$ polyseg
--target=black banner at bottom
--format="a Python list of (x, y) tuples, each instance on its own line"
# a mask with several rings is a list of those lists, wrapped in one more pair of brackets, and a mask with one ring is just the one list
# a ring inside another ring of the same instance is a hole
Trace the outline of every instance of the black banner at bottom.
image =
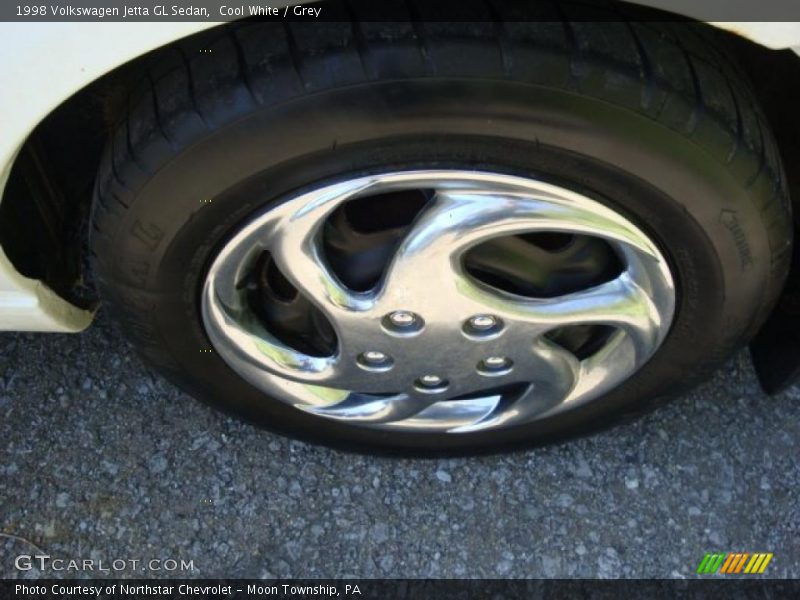
[(397, 580), (352, 579), (336, 580), (131, 580), (0, 580), (0, 598), (17, 600), (54, 599), (66, 600), (95, 598), (120, 600), (194, 598), (257, 600), (276, 599), (283, 600), (337, 598), (352, 600), (426, 600), (463, 600), (476, 598), (496, 600), (540, 598), (574, 598), (614, 600), (624, 596), (645, 597), (649, 600), (681, 598), (697, 599), (800, 598), (800, 580), (730, 579), (664, 580), (432, 580), (419, 579)]

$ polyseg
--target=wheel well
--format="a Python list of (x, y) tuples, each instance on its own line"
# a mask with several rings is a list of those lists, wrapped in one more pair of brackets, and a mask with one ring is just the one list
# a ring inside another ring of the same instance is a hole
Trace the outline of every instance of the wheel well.
[(121, 67), (89, 85), (65, 101), (46, 117), (29, 135), (13, 164), (0, 206), (0, 244), (15, 268), (24, 276), (43, 281), (60, 296), (83, 308), (94, 305), (95, 297), (88, 270), (85, 266), (88, 217), (95, 175), (104, 145), (134, 72), (132, 64)]
[[(59, 295), (81, 307), (94, 305), (96, 297), (88, 264), (87, 233), (89, 212), (95, 176), (104, 146), (127, 99), (128, 92), (138, 79), (147, 60), (157, 50), (132, 61), (107, 74), (72, 96), (47, 116), (30, 134), (13, 165), (0, 207), (0, 244), (17, 270), (25, 276), (43, 281)], [(800, 120), (792, 100), (800, 95), (800, 58), (790, 50), (779, 51), (769, 50), (733, 34), (719, 33), (730, 40), (732, 48), (749, 74), (778, 142), (784, 165), (796, 164), (800, 158)], [(800, 173), (795, 169), (788, 169), (787, 174), (796, 214), (800, 213)]]

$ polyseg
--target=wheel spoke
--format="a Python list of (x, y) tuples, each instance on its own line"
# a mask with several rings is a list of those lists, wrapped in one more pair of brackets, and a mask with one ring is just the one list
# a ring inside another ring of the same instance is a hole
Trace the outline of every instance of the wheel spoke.
[(581, 365), (577, 358), (568, 351), (545, 339), (540, 339), (534, 344), (532, 360), (528, 361), (526, 371), (531, 372), (530, 383), (520, 395), (498, 404), (494, 411), (474, 423), (458, 428), (456, 432), (478, 431), (485, 429), (525, 422), (558, 406), (570, 397), (572, 391), (578, 383), (581, 376)]
[(355, 293), (343, 285), (331, 270), (322, 256), (319, 239), (318, 231), (314, 229), (299, 232), (292, 228), (287, 228), (273, 244), (272, 255), (280, 270), (287, 279), (303, 294), (321, 310), (330, 316), (338, 316), (342, 313), (364, 311), (372, 305), (368, 295)]
[(541, 225), (541, 219), (530, 215), (541, 204), (509, 193), (486, 194), (473, 188), (439, 190), (403, 240), (387, 270), (381, 299), (401, 300), (419, 294), (427, 295), (433, 281), (442, 294), (449, 294), (448, 301), (452, 301), (469, 289), (460, 261), (461, 255), (471, 246), (489, 238), (531, 229)]
[(250, 315), (228, 307), (218, 298), (216, 302), (212, 301), (213, 285), (212, 279), (210, 289), (203, 297), (203, 309), (207, 316), (207, 322), (214, 324), (207, 329), (213, 343), (223, 340), (234, 340), (233, 344), (215, 344), (225, 359), (240, 361), (246, 370), (245, 378), (252, 381), (263, 379), (264, 371), (276, 374), (294, 381), (317, 384), (335, 384), (339, 374), (337, 357), (313, 357), (292, 349), (278, 340)]
[(503, 296), (480, 289), (475, 289), (475, 295), (492, 311), (509, 320), (533, 326), (539, 334), (558, 328), (577, 325), (607, 325), (621, 329), (631, 336), (637, 347), (637, 352), (646, 353), (660, 342), (659, 336), (663, 333), (661, 315), (655, 303), (643, 288), (625, 272), (615, 279), (590, 289), (548, 299), (527, 299), (507, 294)]
[(408, 299), (427, 296), (433, 282), (451, 299), (456, 283), (453, 252), (458, 246), (456, 239), (463, 234), (464, 224), (480, 214), (470, 199), (454, 194), (441, 192), (436, 194), (422, 214), (418, 216), (417, 220), (399, 246), (386, 272), (383, 285), (378, 297), (379, 302), (395, 305), (407, 305)]
[(379, 397), (360, 394), (352, 394), (342, 401), (334, 405), (322, 407), (316, 406), (302, 407), (308, 412), (327, 417), (361, 423), (378, 424), (388, 423), (407, 419), (418, 414), (435, 403), (439, 399), (431, 395), (404, 393), (385, 397)]
[(387, 424), (387, 429), (395, 429), (440, 431), (457, 432), (460, 428), (479, 421), (494, 410), (502, 399), (502, 395), (489, 395), (475, 398), (448, 402), (437, 402), (415, 415), (403, 420)]
[(635, 338), (620, 331), (596, 354), (582, 362), (580, 376), (576, 385), (564, 402), (564, 406), (572, 407), (580, 405), (588, 399), (609, 391), (640, 365), (639, 360), (640, 353)]

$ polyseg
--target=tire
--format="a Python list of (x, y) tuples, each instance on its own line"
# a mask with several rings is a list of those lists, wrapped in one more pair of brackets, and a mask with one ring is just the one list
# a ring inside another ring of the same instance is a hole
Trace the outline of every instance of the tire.
[[(675, 23), (600, 22), (520, 22), (511, 8), (501, 9), (502, 23), (236, 23), (183, 40), (150, 56), (144, 79), (132, 93), (110, 140), (97, 177), (90, 241), (98, 290), (142, 355), (175, 383), (216, 406), (280, 433), (329, 445), (373, 451), (472, 453), (545, 443), (602, 427), (645, 412), (704, 379), (758, 331), (782, 288), (791, 251), (791, 218), (785, 182), (771, 133), (748, 84), (721, 40), (705, 26)], [(665, 256), (676, 285), (673, 323), (656, 353), (627, 380), (586, 405), (520, 425), (459, 435), (381, 430), (314, 416), (272, 398), (243, 379), (214, 349), (203, 323), (199, 298), (207, 271), (218, 251), (242, 224), (288, 195), (321, 185), (387, 170), (466, 169), (538, 179), (564, 186), (609, 207), (648, 234)], [(566, 2), (559, 9), (568, 17), (581, 16)]]

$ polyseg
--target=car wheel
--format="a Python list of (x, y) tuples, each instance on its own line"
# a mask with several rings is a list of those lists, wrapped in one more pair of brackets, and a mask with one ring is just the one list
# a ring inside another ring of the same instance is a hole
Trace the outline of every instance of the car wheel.
[(91, 244), (99, 289), (144, 357), (193, 394), (271, 429), (312, 441), (377, 450), (472, 452), (539, 443), (598, 428), (644, 411), (702, 379), (754, 334), (771, 309), (785, 277), (791, 242), (789, 210), (779, 160), (768, 128), (743, 76), (702, 28), (684, 24), (508, 22), (504, 23), (376, 23), (234, 24), (186, 40), (149, 56), (146, 75), (130, 97), (98, 173)]

